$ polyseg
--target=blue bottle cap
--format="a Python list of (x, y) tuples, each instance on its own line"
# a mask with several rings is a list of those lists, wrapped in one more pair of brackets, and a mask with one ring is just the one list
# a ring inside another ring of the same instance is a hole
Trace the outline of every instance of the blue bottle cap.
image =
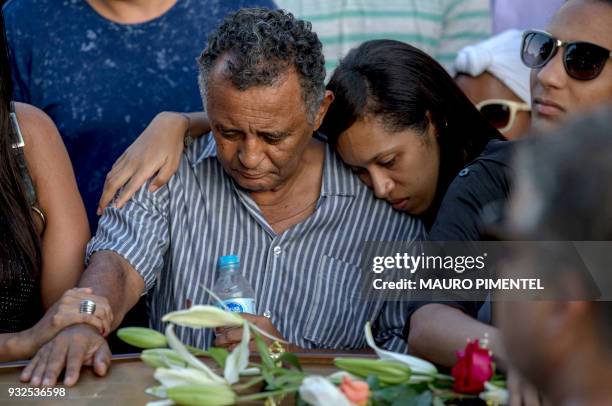
[(228, 266), (233, 265), (239, 266), (240, 262), (239, 257), (236, 255), (231, 254), (233, 255), (229, 255), (221, 256), (218, 261), (218, 267), (223, 268)]

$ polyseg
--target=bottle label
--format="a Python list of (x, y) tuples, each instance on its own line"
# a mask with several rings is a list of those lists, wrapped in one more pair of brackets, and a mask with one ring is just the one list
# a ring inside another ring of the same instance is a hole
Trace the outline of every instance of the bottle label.
[(255, 300), (250, 298), (231, 298), (233, 299), (225, 300), (222, 302), (226, 307), (228, 311), (234, 312), (255, 314)]

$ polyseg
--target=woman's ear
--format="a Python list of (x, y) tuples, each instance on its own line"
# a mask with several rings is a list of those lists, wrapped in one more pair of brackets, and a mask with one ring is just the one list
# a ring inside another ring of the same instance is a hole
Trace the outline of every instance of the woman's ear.
[[(440, 130), (441, 130), (436, 124), (430, 111), (428, 111), (430, 110), (426, 111), (426, 117), (428, 122), (428, 126), (426, 130), (428, 136), (431, 134), (434, 138), (439, 139), (440, 137)], [(443, 126), (446, 128), (448, 125), (445, 118), (445, 120)]]

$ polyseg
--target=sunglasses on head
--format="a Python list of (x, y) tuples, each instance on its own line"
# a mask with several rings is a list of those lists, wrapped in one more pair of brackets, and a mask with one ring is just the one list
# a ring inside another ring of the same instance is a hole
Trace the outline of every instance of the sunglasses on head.
[(530, 68), (540, 68), (546, 65), (556, 54), (560, 47), (564, 48), (563, 57), (563, 64), (568, 75), (573, 78), (579, 80), (590, 80), (595, 78), (601, 73), (612, 53), (611, 51), (598, 45), (587, 42), (565, 42), (553, 37), (552, 35), (546, 32), (537, 30), (529, 30), (524, 32), (522, 41), (521, 52), (521, 58), (524, 64)]
[(496, 128), (501, 132), (505, 132), (511, 129), (514, 123), (518, 111), (530, 111), (531, 109), (528, 104), (502, 99), (489, 99), (481, 102), (476, 105), (477, 108), (486, 119)]

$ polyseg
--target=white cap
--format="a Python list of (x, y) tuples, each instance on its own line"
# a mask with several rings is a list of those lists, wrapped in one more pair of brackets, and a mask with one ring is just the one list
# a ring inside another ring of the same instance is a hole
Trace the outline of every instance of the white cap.
[(486, 71), (496, 77), (515, 93), (521, 99), (530, 105), (530, 69), (523, 64), (520, 57), (520, 51), (522, 36), (522, 32), (518, 30), (508, 30), (477, 44), (468, 46), (460, 50), (454, 64), (457, 73), (466, 73), (472, 76), (478, 76)]

